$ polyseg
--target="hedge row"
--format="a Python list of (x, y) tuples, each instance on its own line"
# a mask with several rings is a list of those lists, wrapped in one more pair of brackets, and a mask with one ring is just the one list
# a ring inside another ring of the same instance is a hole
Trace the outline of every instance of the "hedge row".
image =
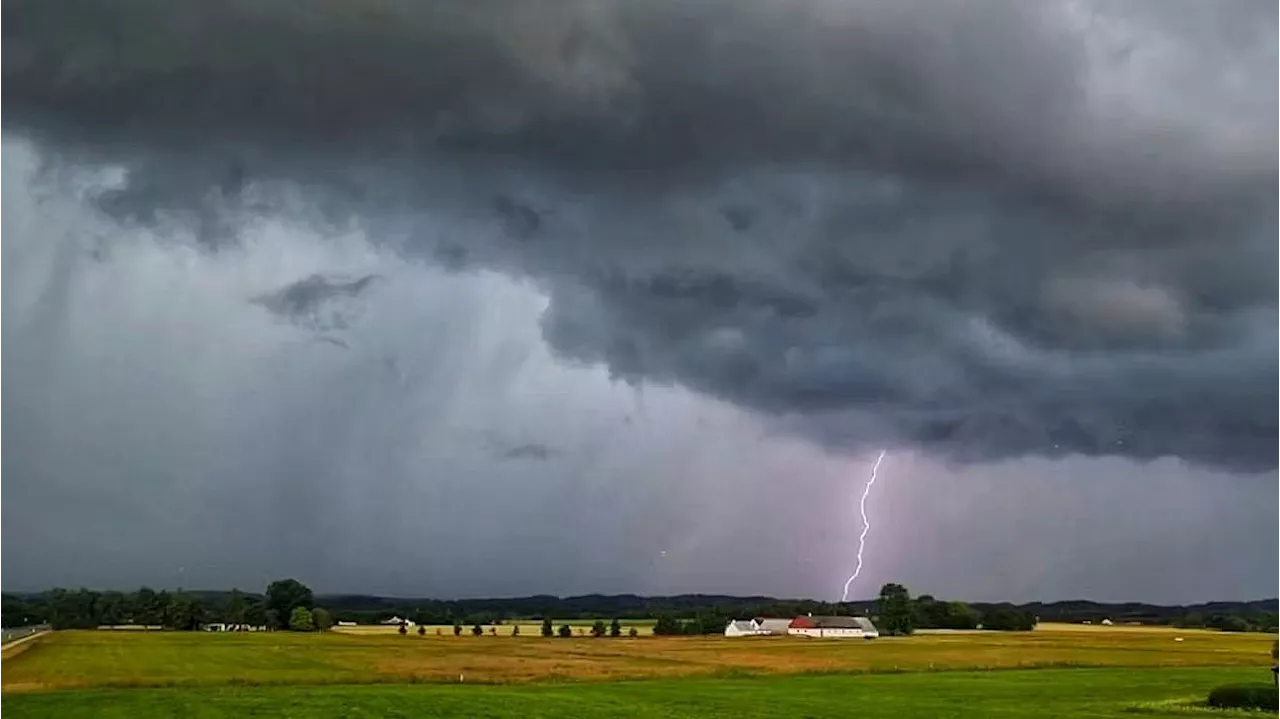
[(1280, 706), (1277, 689), (1273, 686), (1261, 683), (1254, 684), (1240, 684), (1219, 686), (1211, 691), (1208, 697), (1208, 705), (1215, 708), (1227, 708), (1258, 709), (1276, 711)]

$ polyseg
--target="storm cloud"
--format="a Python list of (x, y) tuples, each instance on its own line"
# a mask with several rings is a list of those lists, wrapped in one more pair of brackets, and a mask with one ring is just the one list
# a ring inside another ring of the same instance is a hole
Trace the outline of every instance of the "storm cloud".
[(565, 357), (606, 363), (618, 376), (673, 382), (788, 418), (788, 424), (837, 447), (914, 446), (965, 461), (1040, 453), (1174, 457), (1241, 469), (1270, 468), (1276, 459), (1276, 48), (1274, 3), (1144, 4), (806, 2), (591, 2), (550, 3), (9, 3), (5, 9), (5, 123), (69, 161), (120, 163), (129, 175), (109, 196), (117, 208), (228, 218), (267, 210), (335, 223), (358, 218), (402, 253), (531, 275), (551, 293), (545, 336)]
[[(139, 395), (97, 386), (106, 340), (92, 314), (148, 339), (106, 366), (154, 366), (195, 406), (192, 455), (183, 455), (179, 408), (138, 410), (174, 434), (164, 455), (148, 458), (157, 477), (192, 462), (283, 502), (305, 496), (305, 526), (257, 530), (304, 553), (308, 538), (343, 527), (341, 501), (382, 517), (354, 476), (378, 475), (378, 491), (448, 504), (462, 490), (441, 479), (419, 497), (413, 467), (467, 446), (511, 472), (579, 477), (605, 470), (636, 477), (624, 500), (647, 508), (667, 493), (700, 498), (681, 511), (654, 512), (646, 538), (615, 552), (654, 556), (648, 536), (666, 536), (731, 485), (690, 479), (677, 437), (732, 444), (766, 437), (814, 473), (819, 452), (850, 461), (880, 446), (929, 458), (967, 477), (976, 468), (1083, 456), (1119, 462), (1183, 461), (1199, 472), (1271, 476), (1277, 462), (1277, 7), (1265, 0), (1088, 2), (823, 0), (483, 0), (472, 2), (219, 0), (16, 0), (3, 4), (3, 91), (7, 173), (37, 194), (11, 212), (6, 188), (5, 283), (26, 274), (5, 296), (5, 337), (25, 344), (4, 367), (39, 388), (62, 382), (78, 400), (51, 407), (40, 392), (5, 401), (5, 425), (28, 435), (30, 449), (5, 464), (44, 476), (44, 444), (74, 453), (62, 425), (102, 426), (69, 407), (106, 393), (132, 407)], [(592, 400), (550, 400), (573, 372), (589, 373), (592, 399), (656, 395), (671, 436), (649, 427), (641, 406), (610, 414), (624, 452), (596, 420), (566, 425), (542, 415)], [(732, 431), (681, 415), (690, 396), (713, 405)], [(544, 520), (555, 515), (533, 483), (508, 492)], [(746, 495), (778, 486), (726, 459)], [(128, 282), (126, 297), (93, 309), (87, 298)], [(190, 321), (141, 297), (183, 297)], [(409, 518), (371, 520), (389, 544)], [(186, 359), (205, 352), (224, 358), (217, 369)], [(492, 526), (537, 527), (502, 515)], [(473, 460), (435, 459), (459, 471)]]

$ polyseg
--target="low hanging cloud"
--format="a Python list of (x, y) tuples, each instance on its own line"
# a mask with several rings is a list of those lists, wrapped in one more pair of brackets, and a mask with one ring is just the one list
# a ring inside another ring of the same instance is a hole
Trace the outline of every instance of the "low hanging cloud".
[[(124, 168), (119, 184), (93, 200), (112, 222), (189, 230), (203, 252), (232, 252), (243, 229), (272, 216), (308, 223), (320, 236), (356, 226), (383, 251), (457, 270), (490, 269), (535, 282), (551, 301), (541, 320), (546, 341), (564, 360), (604, 363), (617, 378), (682, 385), (776, 418), (776, 425), (844, 451), (906, 445), (958, 462), (1075, 453), (1149, 459), (1170, 455), (1232, 470), (1274, 469), (1277, 453), (1276, 5), (1268, 2), (943, 2), (714, 0), (442, 3), (321, 1), (84, 3), (43, 0), (4, 4), (4, 130), (34, 142), (50, 166)], [(277, 313), (314, 315), (322, 294), (356, 302), (374, 288), (303, 277), (260, 299)]]

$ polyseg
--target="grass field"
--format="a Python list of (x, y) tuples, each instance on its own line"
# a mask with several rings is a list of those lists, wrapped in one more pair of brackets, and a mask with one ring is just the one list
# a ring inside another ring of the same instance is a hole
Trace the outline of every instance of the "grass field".
[[(1159, 703), (1202, 697), (1212, 685), (1234, 681), (1268, 681), (1270, 636), (1121, 628), (1087, 631), (1048, 628), (1025, 634), (938, 634), (867, 641), (825, 641), (788, 638), (726, 638), (543, 639), (534, 632), (518, 637), (399, 636), (396, 632), (307, 634), (231, 634), (56, 632), (36, 639), (26, 651), (5, 661), (0, 675), (10, 716), (179, 716), (282, 715), (297, 717), (346, 716), (704, 716), (711, 717), (826, 716), (846, 714), (855, 700), (860, 716), (1134, 716), (1184, 716), (1186, 712)], [(1034, 671), (972, 671), (1035, 667)]]

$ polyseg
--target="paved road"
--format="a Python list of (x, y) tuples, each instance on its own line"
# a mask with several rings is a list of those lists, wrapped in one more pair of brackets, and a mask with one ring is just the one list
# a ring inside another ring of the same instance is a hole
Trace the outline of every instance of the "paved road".
[(0, 631), (0, 645), (8, 645), (13, 642), (23, 639), (50, 629), (49, 625), (38, 625), (29, 627), (7, 628)]

